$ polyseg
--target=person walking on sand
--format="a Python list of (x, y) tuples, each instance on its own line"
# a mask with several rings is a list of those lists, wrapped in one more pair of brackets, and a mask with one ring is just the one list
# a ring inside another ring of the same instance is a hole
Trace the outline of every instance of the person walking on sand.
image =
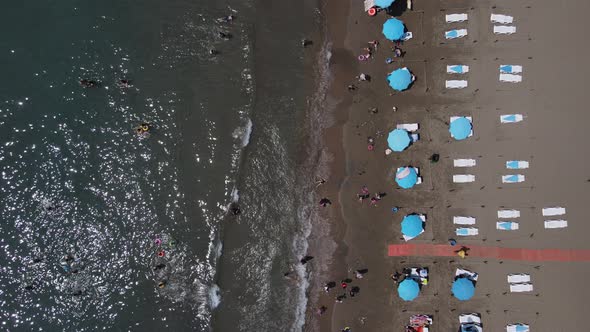
[(330, 200), (329, 199), (324, 197), (324, 198), (321, 199), (319, 203), (322, 207), (325, 207), (332, 204)]
[(455, 252), (459, 257), (463, 259), (467, 256), (468, 256), (468, 252), (469, 248), (463, 246), (458, 250), (455, 251)]

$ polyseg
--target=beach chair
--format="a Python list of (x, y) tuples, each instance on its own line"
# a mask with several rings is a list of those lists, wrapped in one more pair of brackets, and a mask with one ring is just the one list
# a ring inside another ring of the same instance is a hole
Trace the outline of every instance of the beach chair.
[(463, 74), (469, 72), (469, 66), (465, 65), (447, 65), (447, 73), (450, 74)]
[(529, 168), (529, 162), (525, 161), (516, 160), (506, 161), (506, 168), (509, 169), (525, 169)]
[(516, 31), (516, 27), (514, 26), (498, 25), (494, 25), (493, 30), (494, 34), (507, 35), (514, 34)]
[(418, 130), (419, 128), (419, 124), (417, 123), (407, 123), (405, 124), (400, 124), (396, 125), (396, 129), (403, 129), (409, 132), (414, 132)]
[(405, 32), (401, 39), (403, 41), (407, 41), (413, 38), (413, 33), (409, 31)]
[(513, 17), (511, 16), (499, 14), (491, 14), (491, 15), (490, 19), (492, 23), (506, 24), (510, 24), (513, 23)]
[(496, 229), (499, 230), (518, 230), (519, 228), (519, 224), (518, 222), (510, 221), (502, 221), (496, 223)]
[(507, 114), (505, 115), (501, 115), (500, 118), (500, 122), (503, 123), (516, 123), (522, 121), (524, 117), (522, 114)]
[(566, 213), (566, 209), (562, 207), (547, 207), (542, 209), (542, 215), (545, 216), (553, 216), (562, 215)]
[(472, 227), (463, 227), (459, 228), (456, 228), (456, 235), (459, 236), (477, 236), (478, 234), (478, 228)]
[(515, 174), (511, 175), (503, 175), (502, 178), (502, 183), (520, 183), (525, 181), (525, 176), (521, 174)]
[(445, 83), (445, 87), (448, 89), (462, 89), (467, 87), (468, 85), (468, 81), (466, 80), (446, 80)]
[(479, 280), (478, 279), (478, 273), (477, 273), (467, 270), (459, 268), (457, 268), (456, 271), (455, 275), (456, 277), (463, 276), (467, 276), (470, 280), (475, 281)]
[(464, 13), (460, 13), (462, 14), (447, 14), (445, 17), (446, 22), (448, 23), (452, 23), (463, 22), (468, 20), (468, 14)]
[(529, 326), (530, 325), (518, 323), (520, 324), (510, 324), (506, 326), (506, 332), (530, 332)]
[(454, 39), (461, 38), (467, 36), (467, 29), (453, 29), (455, 30), (446, 31), (445, 34), (445, 38), (448, 39)]
[(518, 210), (498, 210), (497, 213), (497, 215), (499, 219), (518, 218), (520, 217), (520, 211)]
[(459, 317), (459, 322), (462, 324), (470, 323), (474, 323), (481, 324), (481, 315), (477, 313), (471, 313), (467, 314), (460, 314)]
[(546, 220), (544, 223), (544, 227), (547, 229), (551, 229), (566, 228), (567, 226), (567, 221), (565, 220)]
[(531, 279), (529, 274), (509, 274), (507, 277), (507, 281), (509, 284), (526, 283), (530, 283)]
[(517, 83), (522, 82), (522, 77), (521, 75), (509, 74), (500, 74), (499, 76), (499, 80), (500, 82)]
[(453, 161), (454, 167), (472, 167), (476, 166), (476, 160), (474, 159), (454, 159), (454, 163)]
[(453, 182), (456, 183), (470, 183), (475, 181), (475, 175), (469, 174), (457, 174), (453, 175)]
[(520, 65), (500, 65), (499, 68), (500, 73), (513, 74), (523, 73), (522, 72), (522, 66)]
[(533, 290), (533, 285), (530, 283), (520, 283), (518, 284), (510, 284), (510, 292), (514, 293), (527, 292), (532, 292)]
[(476, 222), (476, 218), (472, 217), (456, 216), (454, 216), (453, 219), (453, 223), (459, 225), (474, 225)]
[(483, 332), (483, 329), (481, 325), (476, 323), (467, 323), (465, 324), (461, 324), (460, 327), (460, 331), (458, 332)]
[(410, 136), (412, 143), (416, 143), (420, 138), (419, 134), (411, 134)]

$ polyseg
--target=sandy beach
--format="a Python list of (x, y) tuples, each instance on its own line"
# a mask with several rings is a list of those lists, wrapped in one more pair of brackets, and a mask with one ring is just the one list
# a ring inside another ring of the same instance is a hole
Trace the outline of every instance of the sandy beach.
[[(410, 242), (416, 244), (447, 244), (449, 238), (456, 238), (460, 245), (539, 249), (588, 249), (584, 216), (590, 181), (583, 147), (585, 126), (590, 117), (583, 108), (585, 82), (590, 70), (584, 59), (589, 47), (583, 41), (590, 24), (585, 18), (590, 3), (579, 1), (562, 2), (539, 0), (535, 1), (414, 1), (414, 7), (398, 17), (414, 37), (400, 46), (406, 55), (387, 65), (385, 59), (392, 56), (392, 42), (386, 40), (381, 33), (382, 24), (389, 16), (383, 11), (371, 18), (364, 12), (362, 2), (354, 1), (347, 6), (329, 1), (327, 13), (329, 35), (332, 41), (333, 82), (328, 95), (336, 120), (325, 136), (332, 158), (332, 176), (319, 193), (330, 197), (334, 204), (325, 212), (331, 221), (331, 234), (337, 245), (325, 282), (333, 280), (339, 285), (342, 279), (351, 278), (361, 291), (354, 297), (335, 304), (334, 297), (342, 293), (339, 288), (326, 293), (316, 285), (309, 290), (319, 299), (310, 303), (307, 330), (339, 331), (347, 325), (353, 331), (403, 331), (410, 315), (420, 313), (434, 316), (431, 331), (455, 331), (459, 329), (458, 315), (462, 313), (480, 313), (484, 331), (502, 331), (508, 323), (526, 323), (535, 331), (574, 331), (585, 324), (585, 303), (590, 291), (583, 283), (590, 270), (589, 262), (556, 262), (448, 257), (388, 257), (387, 245), (404, 243), (400, 229), (400, 221), (406, 214), (419, 213), (427, 216), (425, 232)], [(428, 267), (430, 279), (414, 302), (400, 300), (390, 275), (407, 267)], [(420, 139), (404, 151), (386, 155), (388, 133), (401, 123), (418, 123)], [(479, 273), (475, 295), (470, 301), (459, 301), (451, 295), (451, 285), (457, 267)], [(387, 73), (406, 66), (417, 78), (407, 91), (394, 92), (385, 81)], [(400, 189), (394, 181), (395, 169), (402, 166), (418, 166), (423, 182), (410, 189)], [(451, 116), (468, 116), (473, 118), (473, 136), (461, 141), (451, 138), (448, 129)], [(512, 15), (518, 31), (511, 35), (495, 35), (489, 18), (492, 13)], [(557, 218), (568, 220), (567, 228), (545, 229), (544, 222), (542, 207), (565, 206), (567, 213)], [(510, 293), (506, 277), (513, 272), (530, 274), (535, 290), (527, 293)], [(497, 210), (514, 209), (520, 211), (519, 230), (501, 231), (496, 229)], [(479, 235), (458, 238), (452, 216), (474, 216)], [(499, 82), (499, 65), (522, 65), (522, 83)], [(367, 200), (360, 204), (356, 196), (365, 185), (371, 193), (386, 192), (386, 196), (373, 207)], [(372, 40), (378, 40), (380, 45), (369, 61), (360, 62), (355, 59)], [(446, 41), (444, 32), (452, 29), (468, 29), (468, 36)], [(469, 65), (469, 72), (462, 75), (446, 74), (446, 65)], [(469, 87), (462, 89), (445, 89), (445, 80), (466, 79)], [(466, 13), (470, 19), (459, 23), (445, 23), (445, 14)], [(521, 113), (525, 118), (519, 123), (500, 123), (500, 115)], [(508, 160), (529, 161), (530, 168), (518, 170), (505, 169)], [(473, 183), (452, 183), (453, 174), (471, 174), (476, 177)], [(478, 165), (468, 168), (453, 167), (453, 159), (474, 159)], [(526, 180), (519, 183), (502, 183), (502, 175), (523, 174)], [(355, 280), (353, 270), (368, 268), (364, 278)], [(312, 311), (322, 304), (329, 309), (319, 318)], [(360, 82), (355, 77), (361, 73), (370, 74), (371, 82)], [(374, 151), (367, 149), (369, 137), (375, 140)], [(440, 154), (440, 161), (431, 164), (429, 156)], [(393, 206), (401, 207), (398, 212), (392, 213)], [(349, 83), (357, 87), (348, 92)]]

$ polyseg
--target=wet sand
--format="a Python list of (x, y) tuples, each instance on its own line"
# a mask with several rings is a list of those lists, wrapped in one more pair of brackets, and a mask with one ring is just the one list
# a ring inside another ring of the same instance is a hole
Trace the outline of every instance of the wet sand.
[[(528, 323), (533, 331), (564, 331), (584, 326), (585, 304), (590, 292), (583, 282), (590, 270), (590, 264), (582, 262), (533, 262), (475, 258), (387, 257), (387, 245), (401, 243), (400, 222), (405, 214), (416, 212), (427, 215), (426, 231), (411, 243), (443, 244), (455, 237), (452, 216), (476, 216), (479, 235), (460, 240), (459, 244), (525, 248), (588, 249), (584, 218), (590, 178), (584, 146), (584, 131), (590, 117), (584, 110), (585, 82), (590, 70), (584, 59), (589, 47), (584, 41), (590, 24), (585, 18), (590, 4), (582, 1), (558, 2), (548, 0), (512, 2), (508, 1), (416, 1), (414, 10), (405, 12), (400, 18), (415, 37), (401, 46), (407, 53), (403, 59), (387, 66), (384, 59), (391, 55), (391, 44), (382, 37), (381, 26), (388, 16), (383, 12), (372, 18), (363, 13), (361, 2), (352, 2), (348, 16), (346, 7), (328, 14), (332, 38), (343, 36), (342, 40), (334, 39), (333, 66), (335, 77), (330, 95), (334, 100), (338, 120), (331, 132), (329, 150), (337, 156), (343, 147), (342, 164), (333, 163), (334, 174), (345, 174), (339, 189), (338, 202), (331, 207), (332, 232), (339, 247), (333, 260), (331, 279), (337, 282), (346, 277), (354, 278), (352, 271), (359, 268), (369, 268), (366, 277), (351, 284), (360, 287), (360, 294), (341, 303), (334, 303), (335, 292), (320, 295), (319, 303), (329, 307), (329, 313), (320, 318), (321, 331), (338, 331), (348, 325), (355, 331), (400, 331), (412, 313), (434, 314), (433, 332), (458, 330), (458, 314), (469, 312), (481, 312), (484, 331), (501, 331), (507, 323)], [(430, 268), (430, 282), (413, 302), (402, 302), (389, 275), (412, 265)], [(385, 156), (387, 134), (397, 123), (420, 123), (420, 140), (403, 152)], [(457, 266), (480, 273), (475, 298), (462, 302), (452, 297), (450, 287)], [(406, 65), (418, 79), (409, 90), (394, 94), (384, 79), (388, 72)], [(395, 167), (407, 165), (419, 167), (424, 182), (409, 190), (398, 189), (393, 179)], [(474, 136), (464, 141), (453, 141), (448, 132), (449, 116), (473, 116)], [(551, 206), (566, 207), (567, 229), (544, 230), (541, 208)], [(514, 16), (517, 33), (509, 36), (494, 36), (489, 18), (492, 12)], [(497, 211), (502, 208), (519, 209), (521, 213), (519, 231), (496, 231)], [(509, 294), (506, 275), (510, 273), (531, 273), (534, 292), (522, 294)], [(500, 64), (523, 65), (523, 81), (517, 84), (501, 83), (498, 79)], [(365, 184), (372, 193), (385, 192), (389, 194), (375, 206), (357, 202), (356, 195)], [(359, 63), (354, 60), (373, 38), (380, 41), (379, 49), (371, 61)], [(469, 36), (451, 41), (444, 40), (444, 30), (467, 27)], [(447, 64), (470, 65), (470, 72), (462, 77), (445, 74)], [(444, 86), (445, 79), (468, 79), (469, 87), (461, 90), (446, 90)], [(443, 20), (446, 13), (469, 13), (469, 21), (447, 25)], [(530, 169), (515, 171), (505, 169), (506, 160), (525, 160), (530, 162)], [(500, 124), (500, 114), (523, 113), (525, 120), (515, 124)], [(474, 158), (478, 166), (468, 169), (453, 168), (454, 158)], [(361, 71), (372, 76), (372, 82), (354, 82), (358, 89), (350, 93), (345, 89)], [(527, 180), (518, 184), (502, 184), (501, 175), (524, 174)], [(475, 183), (454, 184), (452, 174), (475, 174)], [(341, 145), (334, 143), (334, 135), (340, 134), (339, 123), (343, 123)], [(442, 159), (433, 165), (428, 159), (432, 153), (439, 153)], [(368, 136), (376, 139), (375, 151), (367, 149)], [(379, 108), (376, 115), (367, 110), (373, 107)], [(392, 206), (404, 207), (392, 214)]]

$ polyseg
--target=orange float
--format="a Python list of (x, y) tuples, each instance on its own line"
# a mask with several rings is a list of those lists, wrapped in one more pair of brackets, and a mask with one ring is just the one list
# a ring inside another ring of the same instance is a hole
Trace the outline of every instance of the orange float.
[(370, 8), (368, 11), (368, 15), (371, 16), (375, 16), (377, 12), (376, 8), (374, 7)]

